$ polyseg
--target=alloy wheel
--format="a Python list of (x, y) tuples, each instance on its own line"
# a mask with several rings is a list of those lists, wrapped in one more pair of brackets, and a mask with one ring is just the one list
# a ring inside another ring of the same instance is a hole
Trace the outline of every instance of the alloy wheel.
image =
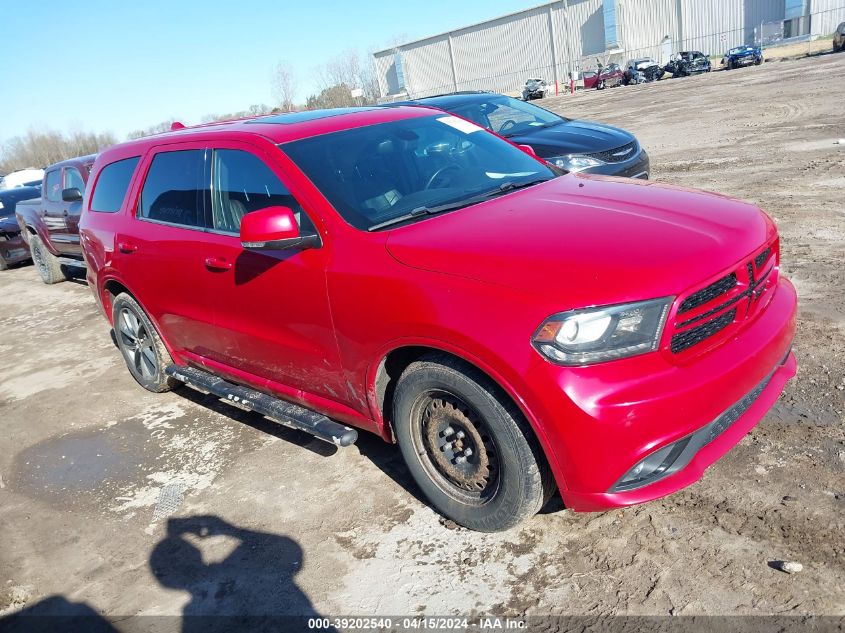
[(140, 376), (146, 379), (155, 379), (158, 371), (158, 361), (153, 339), (142, 322), (134, 312), (127, 308), (123, 308), (119, 314), (117, 331), (118, 329), (121, 350), (130, 366), (134, 368), (135, 372)]

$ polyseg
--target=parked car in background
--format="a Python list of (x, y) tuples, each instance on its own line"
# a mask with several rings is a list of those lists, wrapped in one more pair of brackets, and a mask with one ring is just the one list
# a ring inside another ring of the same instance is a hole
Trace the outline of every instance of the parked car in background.
[(645, 57), (629, 60), (625, 66), (624, 77), (626, 85), (642, 83), (646, 83), (659, 80), (664, 75), (664, 70), (656, 61), (649, 57)]
[(540, 510), (558, 485), (566, 508), (588, 511), (631, 505), (667, 495), (696, 481), (764, 416), (795, 371), (796, 291), (780, 272), (778, 232), (770, 218), (753, 205), (718, 195), (629, 180), (565, 174), (473, 123), (429, 107), (378, 107), (297, 112), (191, 128), (116, 145), (97, 156), (80, 226), (91, 291), (109, 322), (128, 370), (141, 386), (157, 393), (184, 383), (344, 447), (358, 439), (352, 425), (398, 443), (410, 474), (434, 507), (460, 525), (483, 531), (507, 530)]
[(30, 252), (27, 244), (23, 237), (15, 215), (16, 207), (19, 202), (40, 196), (40, 187), (22, 186), (6, 190), (0, 190), (0, 270), (5, 270), (10, 265), (30, 260)]
[(495, 93), (472, 93), (426, 98), (406, 103), (437, 108), (460, 116), (500, 135), (517, 144), (530, 146), (537, 156), (566, 171), (595, 173), (648, 179), (650, 167), (648, 155), (633, 135), (621, 129), (593, 122), (567, 119), (538, 106)]
[(837, 52), (845, 50), (845, 22), (840, 23), (835, 32), (833, 38), (833, 51)]
[(85, 266), (79, 241), (78, 225), (82, 199), (95, 156), (89, 155), (68, 160), (52, 165), (45, 170), (40, 198), (18, 203), (15, 214), (23, 236), (29, 247), (37, 270), (44, 283), (51, 284), (63, 281), (68, 278), (67, 266)]
[(709, 57), (698, 51), (683, 51), (672, 56), (668, 64), (664, 68), (664, 72), (672, 74), (673, 77), (684, 77), (702, 73), (711, 72), (711, 63)]
[(595, 71), (591, 70), (582, 72), (584, 86), (585, 90), (594, 88), (598, 90), (623, 85), (624, 81), (624, 73), (618, 64), (610, 64), (606, 66), (601, 66)]
[(537, 78), (532, 79), (528, 79), (522, 92), (522, 97), (524, 101), (528, 101), (532, 100), (545, 98), (550, 92), (550, 88), (545, 79)]
[(5, 189), (10, 189), (25, 186), (36, 186), (40, 184), (43, 178), (44, 173), (44, 169), (28, 168), (26, 169), (18, 170), (10, 173), (0, 178), (0, 190)]
[(763, 61), (763, 57), (762, 50), (758, 47), (746, 45), (732, 48), (726, 53), (721, 62), (725, 69), (728, 70), (751, 65), (760, 65)]

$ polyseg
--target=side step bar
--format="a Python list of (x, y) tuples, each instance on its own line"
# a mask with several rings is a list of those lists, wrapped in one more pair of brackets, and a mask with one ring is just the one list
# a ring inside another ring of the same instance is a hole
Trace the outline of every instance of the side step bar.
[(179, 381), (202, 392), (210, 393), (235, 406), (256, 412), (282, 425), (308, 433), (321, 440), (343, 447), (353, 445), (357, 439), (357, 431), (334, 421), (323, 415), (300, 406), (249, 388), (234, 384), (205, 371), (190, 367), (180, 367), (172, 364), (165, 368), (165, 373)]

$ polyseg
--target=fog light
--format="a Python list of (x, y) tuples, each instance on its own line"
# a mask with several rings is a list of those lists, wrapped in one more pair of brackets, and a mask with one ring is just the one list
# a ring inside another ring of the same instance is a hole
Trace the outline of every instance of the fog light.
[[(676, 471), (672, 467), (683, 453), (690, 441), (691, 436), (670, 444), (654, 452), (639, 462), (632, 468), (611, 488), (610, 492), (620, 492), (635, 489), (654, 482)], [(685, 464), (687, 460), (682, 460), (681, 464)]]

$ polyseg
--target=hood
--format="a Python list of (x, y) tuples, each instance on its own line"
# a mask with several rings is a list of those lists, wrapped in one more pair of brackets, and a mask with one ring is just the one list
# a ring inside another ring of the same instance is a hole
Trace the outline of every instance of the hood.
[(678, 294), (700, 284), (739, 262), (776, 235), (771, 220), (755, 206), (715, 194), (688, 190), (645, 181), (571, 174), (461, 210), (389, 231), (385, 247), (396, 260), (411, 267), (465, 277), (521, 290), (534, 296), (549, 297), (556, 310), (648, 299)]
[(757, 49), (751, 48), (753, 49), (747, 49), (743, 51), (738, 52), (732, 55), (729, 54), (728, 56), (741, 57), (743, 57), (751, 55), (755, 55), (758, 53), (758, 49)]
[(572, 120), (546, 128), (540, 128), (532, 132), (509, 136), (508, 140), (514, 143), (530, 145), (541, 159), (573, 153), (591, 153), (605, 151), (622, 146), (635, 140), (631, 134), (615, 127), (586, 121)]

